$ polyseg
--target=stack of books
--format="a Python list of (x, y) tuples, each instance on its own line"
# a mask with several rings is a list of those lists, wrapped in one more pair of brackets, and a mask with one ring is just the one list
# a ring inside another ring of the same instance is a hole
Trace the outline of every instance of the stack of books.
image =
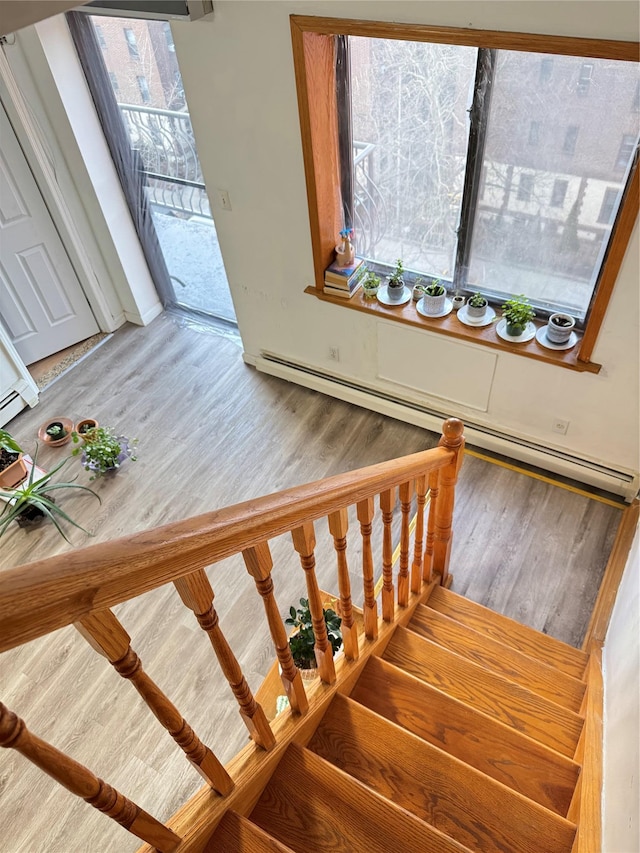
[(362, 277), (366, 269), (366, 266), (361, 259), (356, 258), (354, 265), (344, 267), (340, 267), (335, 261), (325, 270), (325, 281), (323, 289), (325, 293), (338, 296), (345, 298), (351, 298), (360, 286)]

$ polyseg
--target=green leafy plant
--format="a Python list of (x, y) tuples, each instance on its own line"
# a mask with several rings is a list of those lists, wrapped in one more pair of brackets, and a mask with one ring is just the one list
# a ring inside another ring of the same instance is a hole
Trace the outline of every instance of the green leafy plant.
[(362, 286), (365, 291), (370, 290), (374, 290), (379, 287), (381, 279), (372, 271), (367, 271), (364, 276), (362, 282)]
[(401, 259), (397, 259), (396, 265), (392, 273), (389, 277), (389, 284), (393, 283), (397, 286), (401, 284), (403, 279), (404, 269), (403, 264)]
[[(308, 600), (301, 598), (300, 603), (301, 607), (297, 609), (292, 606), (290, 610), (290, 617), (285, 620), (286, 625), (291, 625), (298, 629), (289, 639), (289, 644), (294, 662), (298, 668), (309, 669), (317, 667), (314, 650), (315, 640)], [(342, 636), (340, 628), (341, 619), (332, 608), (323, 608), (323, 612), (329, 641), (334, 655), (339, 649), (342, 643)]]
[(22, 449), (11, 435), (5, 429), (0, 429), (0, 449), (4, 449), (7, 453), (23, 453)]
[[(90, 431), (89, 437), (85, 436), (85, 443), (72, 451), (72, 455), (82, 454), (82, 462), (84, 469), (93, 473), (91, 479), (95, 479), (104, 475), (110, 471), (116, 470), (125, 459), (130, 458), (132, 462), (137, 460), (132, 447), (136, 442), (135, 440), (131, 442), (123, 436), (116, 436), (110, 427), (97, 427)], [(75, 431), (72, 435), (73, 442), (77, 444), (81, 439)]]
[(61, 489), (79, 489), (90, 493), (100, 501), (100, 496), (87, 486), (76, 484), (73, 480), (69, 482), (51, 482), (51, 478), (68, 462), (70, 457), (66, 458), (42, 477), (35, 479), (37, 452), (37, 444), (33, 459), (33, 465), (26, 483), (15, 489), (0, 491), (0, 496), (7, 501), (0, 516), (0, 537), (5, 533), (11, 521), (23, 515), (30, 519), (42, 515), (51, 520), (60, 534), (66, 541), (70, 541), (61, 525), (60, 520), (66, 521), (89, 535), (92, 535), (67, 515), (54, 501), (51, 493)]
[(488, 304), (486, 297), (481, 293), (477, 292), (470, 297), (467, 304), (475, 308), (481, 308)]
[(506, 303), (502, 305), (503, 315), (507, 322), (507, 326), (516, 329), (524, 330), (528, 323), (536, 316), (533, 308), (525, 296), (522, 293), (520, 296), (509, 299)]
[(424, 294), (430, 296), (435, 297), (444, 295), (446, 291), (445, 287), (440, 283), (440, 280), (436, 280), (428, 285), (420, 285), (420, 289), (422, 290)]

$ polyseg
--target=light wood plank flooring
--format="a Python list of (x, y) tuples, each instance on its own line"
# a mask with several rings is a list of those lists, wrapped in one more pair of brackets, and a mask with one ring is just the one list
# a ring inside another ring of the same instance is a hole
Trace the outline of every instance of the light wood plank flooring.
[[(103, 504), (81, 495), (60, 498), (69, 514), (94, 533), (93, 540), (74, 530), (70, 547), (48, 525), (27, 535), (16, 528), (0, 541), (0, 564), (5, 568), (152, 527), (266, 493), (433, 446), (438, 436), (258, 373), (242, 362), (240, 344), (231, 337), (197, 331), (165, 314), (145, 329), (127, 326), (44, 393), (36, 409), (22, 412), (8, 428), (29, 449), (41, 422), (51, 415), (92, 416), (139, 440), (139, 459), (110, 480), (97, 483)], [(577, 646), (581, 642), (620, 517), (617, 509), (468, 456), (462, 469), (455, 514), (452, 565), (454, 590)], [(159, 818), (167, 819), (202, 783), (132, 689), (70, 627), (0, 657), (0, 695), (4, 703), (23, 716), (32, 730), (77, 758)], [(221, 759), (226, 762), (246, 740), (235, 702), (219, 671), (207, 639), (169, 585), (116, 608), (147, 670)], [(9, 749), (0, 752), (0, 848), (7, 853), (128, 853), (138, 846), (125, 831), (72, 796)], [(223, 628), (254, 691), (274, 659), (260, 600), (240, 559), (231, 559), (209, 569)], [(274, 541), (276, 595), (283, 612), (304, 593), (304, 581), (288, 539)], [(323, 525), (319, 525), (319, 580), (324, 589), (335, 589), (335, 560)], [(47, 468), (69, 451), (65, 448), (43, 450), (40, 461)], [(358, 566), (358, 544), (353, 522), (348, 545), (352, 567)], [(76, 458), (67, 465), (67, 473), (88, 481)], [(352, 573), (355, 600), (362, 600), (361, 581)]]

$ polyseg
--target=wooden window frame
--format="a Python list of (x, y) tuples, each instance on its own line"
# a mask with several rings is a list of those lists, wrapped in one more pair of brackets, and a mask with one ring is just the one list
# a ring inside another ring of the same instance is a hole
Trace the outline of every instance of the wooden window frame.
[(579, 349), (567, 352), (533, 349), (528, 345), (514, 345), (492, 339), (473, 328), (459, 329), (450, 322), (423, 320), (415, 313), (366, 304), (356, 295), (351, 301), (323, 294), (324, 272), (333, 259), (336, 236), (342, 227), (342, 204), (340, 196), (340, 167), (338, 149), (338, 123), (335, 94), (335, 35), (345, 35), (463, 45), (467, 46), (639, 62), (639, 42), (595, 39), (444, 27), (335, 18), (291, 15), (290, 22), (309, 212), (315, 284), (306, 290), (326, 301), (407, 323), (426, 327), (430, 330), (577, 370), (598, 373), (601, 366), (590, 361), (637, 217), (640, 194), (640, 172), (636, 155), (619, 209), (596, 287)]

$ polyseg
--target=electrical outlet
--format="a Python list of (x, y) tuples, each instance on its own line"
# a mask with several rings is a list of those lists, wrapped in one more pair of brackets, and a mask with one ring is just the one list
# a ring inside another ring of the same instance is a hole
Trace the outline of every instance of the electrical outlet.
[(218, 189), (216, 190), (219, 206), (224, 210), (231, 211), (232, 209), (229, 193), (227, 190)]
[(560, 418), (556, 418), (552, 424), (552, 431), (561, 434), (566, 434), (568, 430), (570, 422), (566, 420)]
[(328, 354), (329, 359), (336, 362), (340, 362), (340, 356), (339, 347), (329, 347)]

